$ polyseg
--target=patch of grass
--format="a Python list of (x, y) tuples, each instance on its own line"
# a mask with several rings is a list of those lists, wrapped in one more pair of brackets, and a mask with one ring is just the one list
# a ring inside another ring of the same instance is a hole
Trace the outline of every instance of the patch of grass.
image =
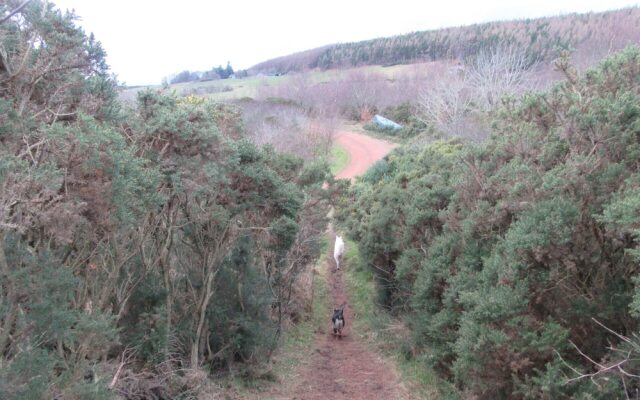
[(341, 146), (335, 143), (334, 143), (332, 147), (331, 163), (330, 166), (332, 175), (335, 175), (345, 168), (348, 163), (349, 163), (350, 159), (349, 153)]
[(418, 357), (410, 358), (410, 340), (407, 329), (390, 315), (375, 304), (376, 293), (373, 273), (361, 265), (356, 243), (347, 240), (345, 258), (345, 281), (350, 299), (350, 304), (354, 312), (359, 317), (354, 323), (353, 332), (361, 337), (365, 342), (390, 359), (396, 365), (402, 379), (409, 388), (415, 399), (456, 399), (460, 397), (451, 385), (438, 378), (435, 373)]

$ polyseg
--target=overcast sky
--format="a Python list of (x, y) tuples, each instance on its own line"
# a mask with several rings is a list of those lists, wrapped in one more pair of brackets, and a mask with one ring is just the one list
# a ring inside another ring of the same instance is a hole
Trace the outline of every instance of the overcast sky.
[(472, 1), (450, 0), (435, 1), (417, 0), (326, 0), (316, 1), (292, 0), (184, 0), (174, 1), (152, 0), (51, 0), (62, 9), (75, 9), (86, 32), (93, 32), (102, 43), (108, 55), (108, 62), (120, 80), (129, 85), (146, 84), (159, 84), (163, 77), (185, 70), (203, 71), (230, 61), (234, 69), (243, 69), (268, 59), (328, 44), (354, 41), (437, 28), (516, 18), (531, 18), (577, 12), (599, 11), (635, 5), (638, 0), (480, 0)]

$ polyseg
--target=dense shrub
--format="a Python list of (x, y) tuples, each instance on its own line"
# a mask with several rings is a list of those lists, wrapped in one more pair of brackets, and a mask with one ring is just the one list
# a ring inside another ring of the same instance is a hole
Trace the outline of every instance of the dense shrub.
[[(598, 68), (579, 76), (566, 64), (560, 63), (568, 78), (547, 93), (529, 93), (519, 100), (505, 103), (493, 125), (493, 133), (486, 143), (476, 145), (444, 142), (398, 149), (355, 184), (338, 217), (360, 246), (362, 261), (379, 275), (381, 297), (387, 307), (404, 316), (412, 330), (415, 348), (425, 353), (429, 363), (464, 392), (482, 398), (612, 398), (634, 393), (640, 382), (618, 370), (606, 372), (606, 366), (621, 360), (628, 372), (637, 374), (631, 354), (638, 354), (631, 336), (638, 330), (637, 307), (640, 295), (637, 290), (640, 164), (640, 49), (633, 47), (602, 62)], [(595, 374), (593, 381), (577, 378), (577, 373)]]
[[(100, 45), (75, 25), (75, 15), (58, 11), (50, 2), (30, 1), (16, 15), (0, 24), (0, 239), (0, 399), (80, 398), (178, 398), (205, 390), (206, 375), (224, 367), (253, 366), (271, 353), (288, 314), (293, 313), (289, 289), (319, 251), (319, 239), (326, 225), (329, 192), (321, 187), (328, 177), (327, 164), (305, 165), (302, 159), (256, 145), (246, 138), (239, 109), (202, 99), (149, 90), (139, 91), (136, 105), (130, 109), (117, 102), (116, 83), (111, 77)], [(11, 1), (0, 5), (1, 16), (24, 2)]]

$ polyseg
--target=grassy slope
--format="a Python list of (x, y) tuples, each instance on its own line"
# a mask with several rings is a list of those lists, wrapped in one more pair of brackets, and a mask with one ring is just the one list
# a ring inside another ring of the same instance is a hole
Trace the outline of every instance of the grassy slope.
[[(179, 94), (188, 93), (195, 90), (205, 90), (211, 87), (230, 87), (232, 91), (224, 91), (206, 94), (207, 96), (217, 100), (222, 100), (239, 99), (245, 97), (255, 97), (261, 87), (266, 87), (280, 85), (289, 78), (282, 76), (278, 77), (272, 76), (264, 76), (262, 77), (251, 77), (240, 79), (231, 79), (201, 82), (192, 82), (176, 84), (170, 86), (170, 90), (174, 90)], [(149, 88), (159, 89), (161, 85), (152, 85), (150, 86), (144, 86), (125, 89), (121, 92), (121, 96), (126, 99), (134, 98), (137, 91)]]
[(395, 320), (387, 313), (376, 307), (373, 274), (361, 266), (357, 246), (354, 242), (348, 241), (346, 245), (345, 263), (346, 283), (350, 298), (352, 307), (358, 318), (354, 323), (353, 331), (360, 336), (362, 340), (393, 361), (401, 375), (401, 379), (406, 383), (416, 398), (425, 399), (455, 399), (459, 398), (454, 389), (448, 384), (439, 379), (436, 375), (419, 357), (411, 358), (406, 356), (409, 352), (409, 341), (408, 334), (401, 322)]
[[(179, 94), (189, 93), (195, 90), (205, 90), (210, 87), (230, 87), (231, 91), (203, 94), (210, 98), (221, 101), (234, 100), (246, 97), (254, 98), (260, 94), (261, 89), (280, 86), (289, 83), (295, 74), (281, 76), (256, 76), (240, 79), (231, 79), (202, 82), (193, 82), (171, 85), (169, 89), (174, 90)], [(412, 64), (408, 65), (397, 65), (389, 67), (375, 66), (367, 66), (335, 70), (317, 71), (312, 71), (305, 74), (305, 78), (312, 84), (319, 84), (344, 79), (354, 73), (378, 73), (383, 74), (392, 80), (405, 73), (419, 68), (421, 64)], [(137, 91), (149, 88), (159, 89), (161, 85), (152, 85), (129, 88), (121, 91), (121, 98), (128, 100), (134, 99)]]

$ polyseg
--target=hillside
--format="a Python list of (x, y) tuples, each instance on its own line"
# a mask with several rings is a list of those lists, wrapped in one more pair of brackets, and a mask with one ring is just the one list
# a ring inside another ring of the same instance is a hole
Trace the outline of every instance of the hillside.
[(532, 19), (494, 22), (418, 32), (351, 43), (336, 44), (293, 54), (260, 63), (249, 69), (253, 73), (283, 73), (315, 68), (326, 69), (366, 65), (405, 64), (446, 59), (465, 59), (473, 56), (483, 50), (492, 48), (498, 45), (513, 45), (525, 48), (530, 58), (547, 60), (554, 56), (556, 47), (574, 49), (579, 59), (587, 58), (586, 63), (590, 63), (613, 51), (619, 50), (631, 43), (637, 43), (640, 39), (640, 8), (634, 7), (600, 13), (570, 14), (561, 16)]

